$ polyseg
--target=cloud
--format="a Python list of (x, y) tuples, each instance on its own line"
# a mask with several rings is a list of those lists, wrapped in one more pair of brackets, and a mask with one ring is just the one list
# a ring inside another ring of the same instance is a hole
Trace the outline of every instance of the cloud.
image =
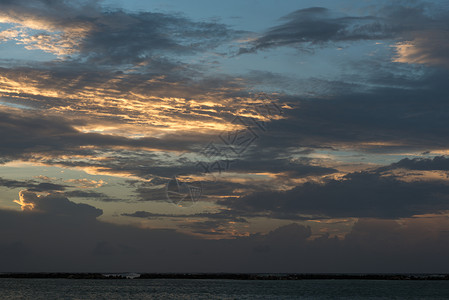
[(222, 24), (191, 21), (183, 17), (158, 13), (138, 13), (134, 14), (117, 11), (103, 14), (101, 18), (95, 23), (95, 27), (81, 44), (80, 49), (81, 53), (91, 61), (110, 64), (133, 63), (145, 60), (155, 53), (163, 54), (167, 52), (182, 54), (192, 54), (196, 52), (214, 48), (224, 42), (228, 41), (237, 36), (237, 32), (233, 31)]
[(94, 219), (103, 214), (102, 210), (98, 209), (94, 207), (83, 203), (77, 204), (69, 200), (61, 193), (54, 193), (46, 196), (40, 195), (30, 191), (21, 191), (19, 194), (19, 200), (13, 201), (22, 206), (22, 210), (60, 216), (82, 219)]
[[(0, 17), (0, 22), (15, 23), (23, 29), (24, 33), (14, 37), (18, 42), (24, 44), (27, 49), (38, 49), (70, 59), (72, 55), (75, 59), (87, 60), (91, 63), (111, 65), (130, 64), (136, 64), (148, 60), (152, 55), (181, 54), (192, 54), (196, 52), (214, 48), (226, 41), (230, 41), (240, 34), (224, 25), (210, 22), (194, 22), (180, 15), (148, 12), (131, 13), (120, 10), (108, 11), (102, 8), (98, 1), (54, 1), (35, 0), (14, 2), (4, 1), (0, 3), (2, 10)], [(2, 36), (12, 36), (8, 32), (4, 32)], [(32, 30), (39, 32), (33, 34)]]
[[(391, 63), (391, 56), (348, 62), (350, 72), (335, 78), (294, 78), (289, 75), (260, 71), (230, 75), (218, 73), (206, 64), (185, 63), (181, 59), (196, 60), (196, 55), (225, 50), (242, 32), (214, 22), (197, 22), (177, 14), (145, 12), (108, 11), (96, 1), (0, 1), (0, 21), (15, 23), (0, 34), (0, 40), (21, 43), (28, 49), (40, 49), (60, 56), (58, 60), (44, 62), (2, 61), (0, 71), (0, 162), (19, 160), (38, 164), (83, 170), (89, 173), (127, 177), (135, 193), (123, 202), (166, 200), (166, 182), (177, 173), (193, 173), (197, 162), (208, 161), (200, 152), (207, 143), (220, 141), (218, 135), (233, 129), (236, 116), (248, 121), (255, 116), (259, 99), (248, 91), (252, 87), (288, 91), (277, 95), (273, 101), (285, 107), (282, 115), (270, 121), (265, 131), (258, 128), (258, 139), (240, 156), (235, 156), (229, 170), (212, 181), (203, 179), (204, 205), (213, 210), (189, 214), (158, 213), (150, 210), (124, 214), (118, 217), (145, 224), (170, 222), (191, 235), (169, 230), (142, 229), (105, 223), (97, 219), (103, 212), (92, 206), (69, 201), (70, 197), (93, 201), (122, 201), (97, 190), (103, 182), (83, 180), (23, 180), (0, 178), (0, 186), (12, 189), (23, 189), (17, 202), (25, 212), (0, 211), (0, 253), (5, 255), (3, 267), (21, 270), (97, 270), (226, 271), (388, 271), (407, 270), (419, 257), (421, 270), (438, 270), (437, 258), (442, 258), (447, 247), (444, 213), (447, 209), (447, 158), (405, 159), (386, 167), (357, 172), (341, 170), (360, 168), (351, 162), (367, 160), (367, 164), (383, 161), (370, 155), (399, 154), (448, 149), (447, 70), (436, 68), (415, 68), (404, 63), (446, 67), (445, 40), (448, 31), (446, 13), (437, 14), (426, 5), (403, 6), (396, 4), (359, 15), (341, 15), (324, 8), (302, 9), (285, 16), (278, 26), (270, 28), (257, 39), (248, 42), (242, 52), (255, 52), (287, 46), (307, 51), (321, 47), (382, 39), (385, 44), (394, 43), (397, 63)], [(248, 227), (292, 221), (318, 224), (344, 217), (361, 218), (345, 239), (323, 235), (308, 226), (292, 224), (265, 234), (250, 234)], [(226, 55), (220, 53), (220, 60), (233, 63)], [(432, 220), (424, 220), (423, 214), (432, 214)], [(214, 241), (201, 239), (197, 236), (218, 239)], [(422, 252), (430, 255), (421, 259)]]
[(110, 196), (104, 193), (92, 191), (80, 190), (73, 190), (71, 191), (67, 191), (63, 194), (67, 197), (80, 198), (86, 198), (99, 201), (108, 202), (126, 202), (127, 200), (118, 199)]
[(133, 213), (123, 213), (122, 216), (147, 219), (151, 220), (154, 219), (168, 219), (175, 220), (178, 224), (178, 228), (187, 228), (190, 232), (203, 235), (218, 236), (227, 236), (227, 237), (240, 235), (238, 231), (233, 229), (236, 223), (243, 224), (249, 223), (246, 219), (230, 210), (226, 210), (222, 209), (217, 212), (206, 212), (190, 214), (167, 214), (153, 213), (145, 211), (137, 211)]
[(443, 78), (448, 71), (440, 70), (426, 72), (420, 76), (409, 78), (404, 77), (391, 70), (383, 70), (379, 73), (369, 71), (375, 67), (382, 67), (380, 63), (374, 65), (368, 64), (361, 68), (359, 78), (368, 72), (369, 78), (364, 82), (367, 86), (361, 90), (357, 87), (350, 88), (343, 90), (338, 89), (339, 81), (332, 83), (338, 87), (329, 95), (286, 96), (282, 101), (295, 103), (297, 109), (285, 111), (285, 118), (271, 123), (269, 132), (258, 141), (258, 146), (267, 151), (271, 147), (276, 147), (281, 150), (301, 147), (305, 148), (322, 149), (326, 147), (330, 149), (352, 149), (364, 152), (390, 153), (397, 152), (419, 151), (423, 152), (438, 149), (444, 149), (448, 146), (446, 138), (449, 134), (448, 127), (445, 121), (448, 110), (446, 101), (447, 95)]
[(210, 76), (191, 66), (166, 60), (154, 59), (147, 65), (134, 69), (123, 70), (95, 68), (88, 64), (74, 64), (62, 62), (52, 62), (50, 66), (39, 64), (33, 68), (23, 67), (0, 68), (0, 80), (4, 83), (1, 88), (3, 103), (11, 106), (18, 105), (66, 115), (71, 113), (85, 120), (76, 127), (83, 132), (98, 132), (128, 136), (131, 129), (136, 138), (162, 132), (168, 135), (183, 131), (193, 135), (218, 133), (231, 125), (226, 118), (238, 114), (248, 114), (249, 110), (257, 117), (253, 107), (257, 99), (247, 91), (242, 82), (234, 77), (223, 75)]
[[(447, 232), (448, 221), (447, 217), (405, 219), (400, 221), (363, 219), (357, 222), (346, 238), (329, 237), (325, 234), (312, 238), (314, 233), (310, 227), (297, 224), (290, 224), (273, 230), (266, 234), (256, 234), (228, 239), (206, 240), (169, 230), (143, 229), (98, 221), (93, 215), (87, 220), (57, 215), (61, 210), (51, 209), (46, 213), (21, 212), (0, 210), (0, 233), (3, 238), (0, 243), (1, 271), (34, 272), (181, 272), (308, 272), (443, 272), (448, 267), (446, 257), (449, 246)], [(74, 211), (71, 205), (69, 210)]]
[[(446, 195), (449, 190), (448, 182), (434, 181), (418, 181), (404, 182), (401, 178), (389, 173), (383, 173), (384, 167), (378, 170), (357, 172), (347, 174), (342, 179), (326, 179), (323, 183), (307, 182), (292, 189), (284, 192), (257, 192), (238, 198), (230, 198), (217, 202), (237, 212), (241, 211), (246, 214), (268, 213), (273, 212), (281, 214), (296, 214), (305, 216), (338, 218), (353, 217), (387, 218), (392, 219), (431, 213), (441, 213), (449, 209)], [(392, 166), (399, 167), (401, 163)]]
[(76, 185), (76, 186), (84, 189), (91, 188), (98, 188), (102, 186), (107, 183), (102, 180), (97, 180), (99, 181), (92, 180), (85, 178), (83, 179), (71, 179), (65, 180), (65, 182), (72, 183)]
[(145, 211), (137, 211), (133, 213), (127, 213), (121, 214), (124, 216), (140, 218), (145, 218), (149, 219), (165, 217), (185, 219), (186, 218), (201, 218), (218, 219), (222, 219), (228, 221), (239, 222), (246, 223), (246, 220), (242, 218), (239, 218), (231, 214), (231, 212), (226, 210), (222, 210), (218, 212), (207, 212), (191, 214), (165, 214), (153, 213)]
[(324, 7), (314, 7), (298, 10), (281, 18), (282, 24), (269, 29), (258, 38), (250, 42), (248, 46), (240, 49), (239, 54), (250, 53), (273, 48), (286, 46), (295, 47), (304, 51), (313, 51), (314, 48), (326, 46), (330, 44), (374, 40), (395, 40), (396, 55), (392, 61), (404, 63), (448, 67), (449, 61), (447, 54), (448, 47), (449, 24), (447, 11), (443, 10), (436, 4), (417, 1), (405, 4), (400, 3), (381, 6), (377, 10), (369, 9), (370, 15), (360, 16), (342, 16)]
[(440, 170), (449, 171), (449, 158), (445, 156), (438, 156), (431, 158), (415, 158), (411, 159), (409, 158), (405, 158), (396, 163), (390, 165), (379, 169), (383, 170), (389, 170), (394, 169), (403, 168), (411, 170)]
[[(206, 201), (213, 201), (216, 197), (231, 196), (236, 196), (256, 191), (266, 191), (274, 189), (283, 189), (287, 186), (294, 185), (293, 181), (300, 179), (307, 180), (307, 178), (320, 178), (338, 171), (335, 169), (318, 166), (292, 161), (285, 159), (274, 159), (270, 160), (262, 155), (259, 156), (250, 154), (246, 160), (241, 159), (237, 159), (231, 163), (231, 167), (227, 170), (220, 173), (212, 168), (213, 173), (206, 172), (204, 167), (198, 164), (209, 165), (213, 164), (209, 160), (193, 162), (189, 160), (185, 161), (178, 161), (174, 167), (152, 167), (148, 168), (148, 173), (152, 175), (151, 180), (144, 182), (137, 182), (133, 181), (129, 182), (130, 187), (134, 188), (138, 201), (167, 201), (166, 188), (166, 184), (173, 176), (182, 174), (191, 176), (190, 182), (202, 186), (202, 193), (201, 200)], [(272, 155), (270, 151), (267, 155)]]
[(6, 187), (11, 189), (18, 188), (26, 188), (31, 191), (39, 192), (50, 191), (61, 191), (65, 190), (67, 186), (65, 185), (55, 184), (47, 182), (43, 182), (39, 183), (33, 180), (21, 181), (8, 179), (0, 178), (0, 186)]
[(253, 42), (250, 48), (244, 48), (240, 49), (240, 54), (271, 48), (285, 46), (296, 46), (300, 47), (312, 45), (319, 45), (331, 42), (342, 42), (362, 40), (377, 40), (391, 37), (384, 23), (383, 25), (378, 18), (370, 16), (357, 17), (349, 16), (336, 16), (333, 12), (326, 8), (322, 7), (310, 7), (312, 8), (301, 9), (287, 15), (282, 18), (283, 24), (271, 28), (260, 37)]
[[(231, 170), (239, 174), (258, 173), (288, 174), (292, 177), (321, 176), (332, 173), (335, 169), (325, 166), (312, 166), (309, 161), (302, 164), (292, 163), (299, 148), (316, 149), (355, 149), (359, 151), (374, 151), (387, 153), (414, 150), (424, 151), (446, 147), (448, 131), (445, 125), (446, 113), (445, 70), (428, 73), (419, 78), (394, 77), (391, 73), (381, 73), (375, 80), (390, 81), (395, 80), (395, 87), (376, 87), (361, 92), (350, 89), (336, 90), (334, 95), (326, 97), (313, 96), (305, 97), (280, 95), (281, 101), (295, 104), (296, 109), (284, 110), (284, 119), (270, 121), (269, 128), (242, 157), (231, 164)], [(196, 153), (202, 144), (217, 140), (219, 131), (198, 133), (196, 127), (181, 133), (168, 134), (158, 137), (129, 138), (121, 135), (105, 134), (82, 129), (94, 119), (84, 118), (82, 111), (79, 119), (80, 107), (74, 99), (53, 98), (42, 101), (45, 106), (53, 108), (38, 117), (33, 110), (2, 109), (0, 126), (5, 129), (0, 132), (3, 142), (0, 149), (4, 159), (22, 159), (60, 166), (84, 168), (92, 172), (107, 174), (121, 174), (148, 179), (160, 176), (163, 183), (175, 174), (194, 166), (195, 158), (183, 159), (166, 151)], [(217, 195), (229, 195), (229, 191), (239, 189), (254, 190), (248, 180), (244, 185), (227, 183), (216, 187)], [(142, 112), (118, 111), (116, 107), (105, 105), (99, 112), (109, 115), (117, 114), (140, 119)], [(55, 89), (74, 79), (65, 72), (52, 71), (48, 84), (54, 79)], [(181, 105), (179, 116), (194, 121), (197, 117), (186, 113), (190, 104), (186, 99), (172, 100)], [(251, 109), (250, 98), (235, 97), (235, 102), (225, 104), (224, 115), (231, 115), (233, 105), (248, 99), (247, 107), (241, 113)], [(155, 194), (153, 189), (141, 190), (142, 199), (165, 199), (165, 194)], [(71, 114), (54, 113), (60, 108), (57, 101), (61, 102), (60, 107), (74, 106)], [(129, 83), (141, 84), (143, 79), (138, 76), (129, 79)], [(161, 113), (169, 118), (178, 114), (171, 109)], [(217, 112), (206, 113), (210, 119), (224, 117)], [(14, 70), (5, 70), (9, 76), (17, 76)], [(124, 120), (115, 120), (117, 126), (122, 127)], [(169, 125), (161, 126), (163, 122), (155, 127), (165, 130)], [(81, 91), (85, 86), (79, 82), (80, 86), (74, 90)], [(166, 103), (156, 100), (154, 106)], [(107, 118), (99, 116), (99, 124)], [(124, 85), (115, 86), (119, 91)], [(94, 75), (90, 73), (83, 81)], [(333, 82), (337, 87), (340, 82)], [(145, 127), (135, 126), (141, 130)]]
[(34, 111), (23, 111), (15, 109), (2, 109), (0, 112), (0, 128), (5, 129), (0, 132), (0, 137), (3, 142), (0, 148), (1, 154), (5, 157), (17, 158), (35, 155), (40, 153), (45, 155), (58, 154), (91, 155), (95, 153), (86, 146), (111, 147), (148, 148), (154, 149), (159, 147), (158, 144), (164, 149), (166, 145), (171, 150), (181, 150), (185, 146), (185, 150), (192, 145), (191, 141), (181, 141), (175, 135), (172, 143), (166, 139), (150, 138), (133, 139), (115, 135), (107, 135), (96, 133), (82, 133), (74, 127), (84, 124), (83, 120), (72, 120), (59, 116), (45, 114), (37, 116)]
[[(75, 53), (78, 49), (78, 45), (83, 39), (91, 27), (88, 20), (97, 16), (96, 12), (99, 7), (96, 1), (58, 1), (33, 0), (29, 1), (4, 1), (0, 2), (1, 11), (0, 16), (0, 22), (16, 24), (16, 28), (20, 29), (20, 33), (12, 38), (19, 44), (24, 44), (28, 50), (38, 49), (58, 55), (67, 55)], [(84, 19), (80, 16), (84, 15)]]
[(399, 42), (393, 46), (396, 48), (397, 56), (392, 60), (396, 62), (412, 64), (422, 64), (432, 66), (441, 66), (449, 69), (449, 30), (434, 30), (432, 31), (415, 32), (412, 40), (401, 42)]
[[(23, 181), (1, 178), (0, 176), (0, 186), (12, 189), (25, 189), (29, 192), (40, 193), (57, 193), (62, 196), (84, 198), (88, 198), (106, 202), (123, 201), (107, 195), (103, 193), (90, 190), (86, 190), (86, 188), (99, 188), (104, 182), (101, 180), (97, 181), (84, 179), (68, 180), (64, 182), (73, 183), (83, 183), (82, 190), (77, 190), (78, 186), (65, 185), (49, 182), (57, 179), (55, 178), (49, 178), (45, 176), (37, 176), (37, 178), (46, 181), (44, 182), (39, 182), (35, 180), (29, 180)], [(17, 203), (27, 203), (21, 200)], [(34, 204), (28, 206), (34, 208)]]

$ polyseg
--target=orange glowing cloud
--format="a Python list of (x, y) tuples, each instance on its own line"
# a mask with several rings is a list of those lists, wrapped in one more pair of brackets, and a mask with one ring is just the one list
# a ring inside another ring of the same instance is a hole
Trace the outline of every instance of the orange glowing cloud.
[[(234, 123), (224, 116), (232, 116), (249, 117), (257, 121), (268, 122), (285, 117), (280, 114), (275, 114), (269, 118), (256, 108), (262, 103), (251, 95), (230, 99), (220, 93), (196, 95), (195, 98), (160, 96), (164, 91), (155, 91), (152, 86), (145, 82), (141, 82), (142, 78), (134, 78), (132, 74), (119, 74), (108, 79), (91, 81), (83, 75), (69, 79), (59, 78), (48, 72), (34, 70), (30, 72), (4, 73), (0, 78), (0, 94), (19, 101), (35, 102), (37, 106), (47, 106), (49, 102), (59, 104), (48, 108), (49, 113), (87, 117), (82, 125), (75, 127), (81, 132), (119, 135), (129, 137), (129, 132), (133, 133), (133, 138), (162, 136), (170, 133), (189, 132), (195, 134), (218, 134), (224, 131), (243, 129), (243, 125)], [(133, 80), (137, 80), (134, 85), (129, 85)], [(180, 88), (175, 85), (172, 90)], [(161, 83), (162, 86), (169, 83)], [(278, 100), (274, 99), (273, 104)]]
[(447, 54), (449, 50), (449, 31), (441, 30), (434, 30), (432, 31), (418, 32), (416, 37), (410, 41), (400, 42), (394, 45), (397, 53), (396, 57), (394, 57), (393, 62), (396, 62), (412, 64), (422, 64), (436, 66), (442, 66), (449, 67), (449, 58)]
[(19, 200), (14, 200), (13, 202), (18, 204), (21, 206), (21, 210), (24, 211), (30, 211), (34, 209), (35, 205), (35, 203), (27, 201), (25, 196), (23, 192), (24, 191), (20, 191), (19, 196)]
[[(0, 23), (15, 24), (15, 29), (10, 29), (0, 32), (0, 40), (14, 40), (19, 44), (23, 44), (27, 50), (33, 50), (37, 49), (60, 56), (72, 54), (78, 51), (78, 46), (92, 28), (92, 25), (87, 22), (68, 22), (64, 24), (48, 18), (42, 17), (35, 13), (25, 12), (18, 12), (11, 10), (4, 10), (0, 12)], [(33, 34), (29, 32), (31, 30), (45, 31), (45, 33)]]

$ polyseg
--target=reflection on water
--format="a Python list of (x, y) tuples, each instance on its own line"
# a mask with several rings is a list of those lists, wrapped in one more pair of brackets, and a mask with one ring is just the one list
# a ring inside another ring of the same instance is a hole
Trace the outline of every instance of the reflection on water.
[(237, 280), (199, 280), (187, 279), (121, 280), (49, 279), (0, 279), (0, 299), (106, 299), (110, 300), (119, 299), (299, 299), (303, 298), (336, 299), (403, 299), (446, 299), (449, 295), (449, 281), (396, 281), (374, 280), (301, 280), (295, 281), (257, 280), (253, 281)]

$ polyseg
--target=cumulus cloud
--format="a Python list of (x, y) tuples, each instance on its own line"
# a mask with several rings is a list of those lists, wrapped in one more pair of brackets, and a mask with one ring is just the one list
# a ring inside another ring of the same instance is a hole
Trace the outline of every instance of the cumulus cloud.
[(67, 217), (83, 219), (94, 219), (103, 214), (102, 210), (96, 208), (87, 204), (80, 203), (80, 204), (72, 202), (61, 193), (57, 193), (49, 194), (45, 196), (36, 194), (36, 193), (28, 191), (21, 191), (19, 194), (19, 200), (13, 201), (22, 206), (22, 210), (27, 211), (36, 212), (58, 216), (62, 216)]

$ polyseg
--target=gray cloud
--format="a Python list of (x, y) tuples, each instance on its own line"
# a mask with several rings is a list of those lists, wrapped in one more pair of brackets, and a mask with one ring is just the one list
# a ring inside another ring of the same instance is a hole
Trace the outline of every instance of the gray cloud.
[(449, 171), (449, 158), (445, 156), (437, 156), (432, 158), (412, 158), (414, 159), (407, 158), (403, 159), (398, 162), (382, 168), (379, 168), (379, 170), (390, 170), (394, 169), (403, 168), (413, 170), (440, 170)]
[(167, 146), (167, 150), (180, 150), (184, 147), (192, 146), (191, 141), (181, 141), (179, 136), (174, 135), (173, 142), (156, 138), (149, 138), (133, 139), (119, 136), (98, 134), (94, 133), (83, 133), (75, 129), (74, 126), (85, 124), (83, 120), (72, 120), (64, 118), (60, 116), (48, 115), (44, 115), (37, 116), (34, 111), (24, 111), (9, 109), (5, 109), (0, 112), (0, 128), (4, 129), (0, 133), (0, 137), (3, 142), (0, 146), (0, 153), (5, 156), (17, 157), (28, 154), (35, 153), (77, 153), (94, 154), (91, 150), (81, 150), (80, 146), (98, 146), (102, 147), (115, 146), (127, 146), (132, 148), (149, 147)]
[(240, 49), (239, 54), (249, 53), (277, 47), (290, 46), (306, 51), (312, 50), (316, 47), (328, 45), (330, 43), (341, 43), (368, 40), (394, 40), (398, 43), (396, 48), (397, 54), (395, 61), (406, 63), (414, 63), (448, 67), (448, 48), (447, 37), (449, 33), (448, 13), (435, 5), (418, 1), (411, 4), (404, 5), (400, 3), (387, 5), (375, 10), (371, 9), (371, 15), (361, 16), (341, 16), (323, 7), (314, 7), (298, 10), (281, 18), (282, 24), (268, 29), (264, 34), (244, 48)]
[(39, 192), (46, 191), (63, 191), (68, 186), (64, 185), (56, 184), (46, 182), (40, 183), (36, 181), (32, 180), (22, 181), (8, 179), (2, 178), (0, 176), (0, 186), (6, 187), (11, 189), (18, 188), (26, 188), (30, 190), (31, 191)]
[(365, 90), (349, 89), (342, 91), (337, 89), (334, 94), (319, 96), (285, 96), (281, 101), (295, 103), (298, 109), (284, 111), (287, 118), (271, 123), (269, 132), (257, 141), (260, 148), (267, 151), (271, 147), (286, 149), (290, 147), (321, 148), (326, 147), (338, 149), (339, 145), (349, 146), (361, 151), (375, 151), (388, 153), (412, 150), (421, 152), (436, 149), (443, 149), (448, 146), (449, 128), (446, 121), (448, 117), (447, 96), (443, 74), (448, 74), (445, 70), (427, 72), (418, 78), (407, 78), (401, 77), (387, 71), (375, 74), (373, 81), (388, 81), (393, 82), (395, 86), (375, 86)]
[(229, 235), (229, 227), (236, 223), (244, 224), (249, 222), (245, 218), (236, 214), (232, 211), (223, 209), (217, 212), (208, 212), (189, 214), (161, 214), (144, 211), (137, 211), (133, 213), (123, 213), (122, 216), (137, 218), (152, 219), (157, 219), (166, 218), (174, 220), (181, 223), (177, 226), (180, 228), (187, 228), (192, 232), (201, 234), (218, 236), (223, 235)]
[[(385, 167), (378, 170), (349, 173), (340, 180), (330, 179), (322, 183), (308, 182), (293, 189), (285, 192), (258, 192), (239, 198), (230, 198), (219, 202), (219, 203), (236, 211), (241, 211), (246, 214), (268, 212), (308, 215), (336, 218), (344, 217), (398, 218), (429, 213), (439, 213), (449, 209), (449, 204), (445, 195), (449, 192), (449, 187), (445, 182), (430, 181), (406, 182), (395, 176), (381, 172)], [(401, 163), (392, 166), (399, 167)]]
[(121, 201), (119, 202), (124, 202), (127, 200), (123, 200), (112, 197), (104, 193), (92, 191), (92, 190), (74, 190), (70, 191), (67, 191), (63, 194), (67, 197), (82, 198), (86, 198), (99, 201), (108, 202), (116, 202)]
[(414, 33), (413, 38), (411, 38), (407, 41), (396, 44), (397, 55), (393, 61), (398, 62), (413, 64), (422, 64), (432, 66), (441, 66), (449, 69), (449, 29), (443, 30), (437, 29), (430, 31), (431, 30), (425, 31), (425, 30)]
[(239, 50), (241, 54), (274, 47), (308, 44), (317, 45), (328, 42), (349, 41), (368, 39), (374, 40), (391, 37), (391, 33), (387, 33), (387, 29), (384, 24), (381, 24), (379, 19), (371, 16), (361, 17), (340, 17), (334, 16), (330, 10), (322, 7), (310, 7), (312, 8), (301, 9), (289, 14), (281, 19), (285, 24), (270, 28), (262, 37), (257, 39), (249, 49), (243, 48)]
[(42, 192), (53, 193), (58, 192), (60, 196), (71, 197), (84, 198), (88, 198), (100, 201), (108, 202), (123, 201), (123, 200), (114, 198), (107, 195), (103, 193), (90, 190), (80, 190), (74, 189), (74, 187), (70, 185), (63, 185), (55, 183), (47, 182), (39, 182), (35, 180), (29, 180), (23, 181), (1, 178), (0, 176), (0, 186), (5, 187), (11, 189), (25, 189), (30, 192)]
[(49, 182), (40, 182), (37, 180), (27, 180), (23, 181), (3, 178), (0, 177), (0, 186), (5, 187), (11, 189), (25, 189), (31, 192), (43, 192), (52, 193), (56, 192), (63, 193), (68, 196), (79, 197), (92, 197), (104, 199), (106, 202), (107, 196), (104, 194), (91, 191), (78, 190), (74, 190), (66, 191), (69, 189), (73, 189), (73, 186), (69, 185)]
[(167, 218), (165, 217), (174, 218), (179, 218), (183, 219), (190, 218), (205, 218), (222, 220), (238, 222), (244, 223), (248, 222), (245, 219), (237, 217), (227, 210), (221, 210), (218, 212), (209, 212), (190, 214), (165, 214), (153, 213), (145, 211), (137, 211), (133, 213), (126, 213), (122, 214), (123, 216), (152, 219), (155, 218)]
[(68, 218), (49, 213), (30, 213), (0, 210), (0, 234), (4, 237), (0, 243), (1, 263), (1, 271), (6, 272), (12, 270), (26, 272), (32, 271), (107, 272), (133, 271), (138, 272), (299, 272), (382, 272), (442, 272), (447, 266), (446, 256), (449, 246), (447, 233), (441, 229), (448, 220), (433, 221), (426, 219), (408, 219), (399, 223), (389, 220), (359, 220), (345, 238), (332, 238), (325, 234), (315, 239), (311, 239), (312, 229), (295, 223), (278, 228), (266, 234), (252, 234), (247, 237), (217, 240), (204, 240), (170, 230), (143, 229), (100, 222), (93, 217), (85, 220)]
[(89, 205), (81, 203), (79, 204), (72, 202), (61, 193), (55, 193), (42, 196), (30, 191), (21, 191), (19, 194), (20, 200), (16, 202), (22, 205), (22, 209), (28, 211), (36, 211), (42, 213), (65, 217), (72, 217), (82, 219), (94, 219), (103, 213), (101, 210)]
[(141, 13), (133, 14), (120, 11), (101, 14), (101, 18), (95, 21), (94, 28), (80, 45), (81, 55), (88, 57), (89, 61), (112, 64), (129, 63), (136, 63), (147, 60), (153, 54), (167, 54), (167, 52), (182, 54), (192, 54), (198, 51), (214, 48), (226, 41), (238, 36), (236, 32), (221, 24), (191, 21), (183, 17), (158, 13)]
[[(131, 13), (120, 10), (108, 11), (102, 8), (98, 1), (54, 1), (34, 0), (32, 1), (2, 1), (0, 5), (4, 13), (12, 22), (41, 31), (21, 41), (31, 47), (58, 54), (64, 54), (67, 58), (84, 61), (91, 63), (112, 65), (127, 64), (137, 64), (148, 60), (154, 55), (181, 54), (192, 54), (196, 52), (214, 48), (226, 41), (228, 42), (242, 33), (229, 29), (226, 25), (209, 22), (194, 22), (180, 15), (148, 12)], [(31, 25), (27, 20), (34, 21)]]

